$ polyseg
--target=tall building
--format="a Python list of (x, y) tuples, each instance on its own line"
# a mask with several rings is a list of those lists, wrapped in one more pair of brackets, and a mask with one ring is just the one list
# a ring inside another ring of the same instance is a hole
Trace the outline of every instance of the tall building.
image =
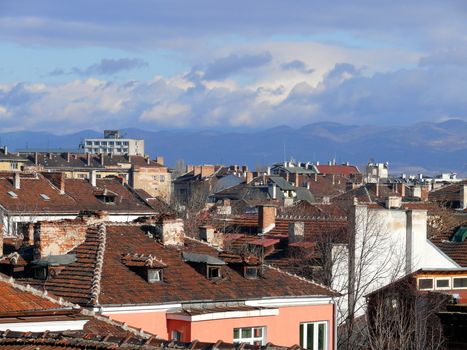
[(144, 156), (144, 140), (140, 140), (125, 138), (121, 138), (120, 132), (117, 130), (104, 130), (104, 138), (85, 139), (83, 144), (84, 152), (87, 153), (97, 154), (99, 153), (121, 155), (129, 155)]

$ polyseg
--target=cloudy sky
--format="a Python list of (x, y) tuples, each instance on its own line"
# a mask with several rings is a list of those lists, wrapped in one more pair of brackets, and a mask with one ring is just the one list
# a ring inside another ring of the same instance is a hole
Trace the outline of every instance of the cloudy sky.
[(198, 129), (263, 128), (283, 125), (298, 126), (319, 121), (382, 125), (445, 120), (451, 118), (467, 119), (467, 4), (466, 0), (318, 1), (238, 0), (234, 1), (124, 0), (37, 1), (1, 0), (0, 5), (0, 131), (23, 130), (47, 130), (59, 133), (85, 129), (136, 127), (156, 130), (179, 128)]

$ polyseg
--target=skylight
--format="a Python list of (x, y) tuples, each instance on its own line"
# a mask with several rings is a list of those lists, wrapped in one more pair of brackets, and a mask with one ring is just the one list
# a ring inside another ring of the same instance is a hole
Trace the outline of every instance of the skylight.
[(18, 197), (16, 193), (12, 191), (8, 191), (8, 194), (13, 198), (17, 198)]
[(40, 194), (41, 198), (44, 200), (50, 200), (50, 196), (49, 198), (46, 194)]

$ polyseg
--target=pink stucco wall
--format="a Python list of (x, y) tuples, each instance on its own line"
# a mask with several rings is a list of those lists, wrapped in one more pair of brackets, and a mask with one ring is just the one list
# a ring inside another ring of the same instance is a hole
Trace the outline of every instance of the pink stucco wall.
[(270, 316), (243, 318), (235, 318), (206, 321), (198, 321), (194, 322), (173, 320), (168, 320), (168, 331), (177, 330), (182, 332), (184, 341), (198, 340), (209, 342), (215, 342), (218, 340), (222, 340), (226, 342), (233, 342), (233, 328), (256, 326), (266, 326), (267, 337), (267, 341), (277, 345), (292, 346), (290, 345), (299, 344), (299, 326), (300, 322), (328, 321), (328, 349), (333, 349), (334, 329), (333, 319), (334, 307), (332, 304), (323, 305), (286, 307), (280, 308), (278, 316)]
[(182, 341), (191, 341), (196, 339), (201, 341), (210, 342), (216, 342), (218, 339), (227, 342), (233, 342), (233, 329), (243, 327), (266, 326), (267, 337), (267, 341), (277, 345), (292, 346), (290, 345), (299, 344), (299, 324), (303, 322), (328, 321), (328, 349), (333, 350), (334, 334), (334, 325), (333, 321), (334, 309), (334, 304), (324, 304), (322, 305), (284, 307), (279, 308), (279, 315), (275, 316), (267, 316), (243, 318), (230, 318), (217, 320), (192, 322), (166, 319), (166, 313), (160, 311), (140, 313), (109, 314), (108, 316), (114, 319), (157, 335), (165, 339), (170, 339), (172, 330), (176, 330), (182, 332)]
[(156, 311), (152, 312), (139, 312), (130, 313), (114, 314), (114, 313), (106, 315), (112, 319), (122, 322), (124, 322), (133, 327), (140, 328), (146, 331), (159, 336), (164, 339), (168, 339), (167, 327), (166, 312), (164, 311)]

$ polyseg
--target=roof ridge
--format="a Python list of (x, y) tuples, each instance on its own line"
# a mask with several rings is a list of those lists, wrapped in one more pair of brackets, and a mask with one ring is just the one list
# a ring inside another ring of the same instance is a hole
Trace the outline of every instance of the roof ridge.
[(327, 286), (310, 279), (291, 273), (274, 266), (268, 264), (264, 264), (264, 266), (273, 270), (275, 270), (286, 275), (293, 277), (310, 284), (318, 286), (327, 290), (332, 293), (339, 294), (337, 291)]
[(101, 280), (104, 261), (104, 256), (106, 244), (106, 225), (102, 223), (98, 225), (98, 235), (99, 243), (96, 254), (96, 264), (94, 270), (94, 274), (92, 279), (91, 294), (91, 304), (98, 304), (98, 300), (100, 293), (100, 284)]

